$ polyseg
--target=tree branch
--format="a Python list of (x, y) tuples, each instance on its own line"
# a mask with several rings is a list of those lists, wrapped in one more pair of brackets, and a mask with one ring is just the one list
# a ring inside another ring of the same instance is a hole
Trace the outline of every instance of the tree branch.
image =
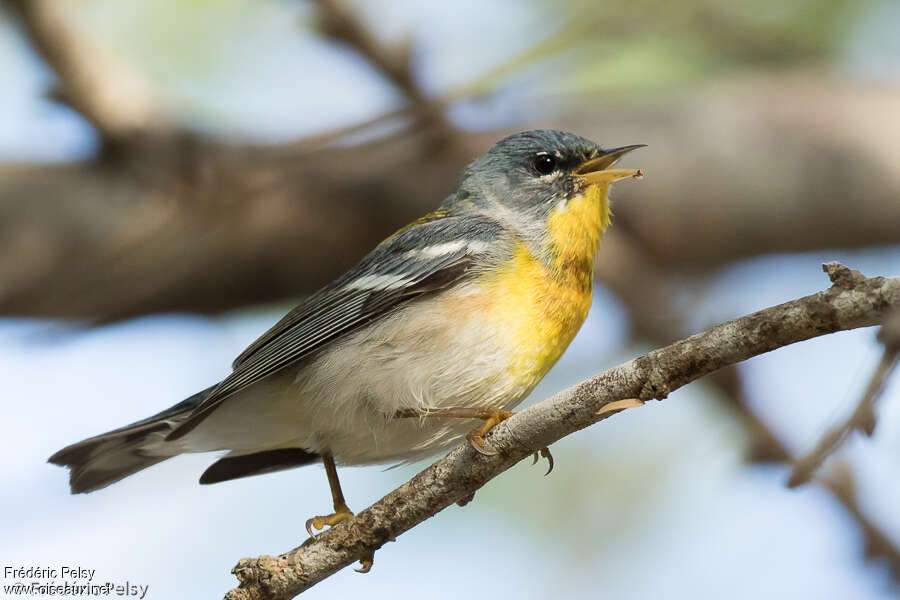
[(839, 463), (821, 482), (824, 487), (829, 490), (841, 505), (859, 526), (864, 539), (866, 557), (872, 559), (882, 559), (886, 561), (895, 580), (900, 581), (900, 547), (883, 532), (880, 526), (871, 520), (862, 510), (857, 495), (855, 478), (852, 471), (846, 463)]
[(428, 98), (417, 81), (412, 69), (411, 50), (409, 42), (391, 48), (378, 41), (365, 24), (348, 8), (343, 0), (315, 0), (319, 9), (320, 27), (323, 33), (350, 46), (368, 61), (381, 74), (406, 96), (413, 110), (407, 111), (408, 115), (419, 120), (422, 125), (431, 132), (430, 141), (441, 147), (451, 144), (457, 139), (457, 129), (443, 117), (444, 102)]
[[(306, 294), (333, 279), (393, 230), (420, 216), (452, 191), (462, 165), (508, 132), (469, 132), (458, 141), (469, 149), (466, 156), (433, 155), (423, 151), (429, 136), (413, 130), (362, 145), (310, 149), (301, 142), (275, 146), (237, 146), (195, 136), (174, 135), (133, 146), (116, 161), (86, 161), (47, 165), (0, 165), (0, 315), (112, 320), (165, 311), (214, 312)], [(598, 274), (620, 269), (618, 289), (630, 290), (626, 255), (613, 256), (613, 243), (625, 233), (631, 239), (624, 253), (638, 249), (669, 277), (719, 268), (731, 261), (761, 254), (900, 242), (900, 176), (895, 168), (900, 119), (885, 118), (878, 105), (900, 102), (897, 90), (855, 85), (851, 96), (843, 83), (820, 81), (800, 89), (781, 78), (779, 103), (761, 97), (752, 84), (719, 95), (692, 94), (682, 103), (625, 107), (597, 101), (596, 114), (616, 116), (598, 123), (595, 115), (583, 115), (552, 123), (608, 145), (646, 141), (652, 146), (633, 162), (649, 173), (641, 185), (614, 191), (615, 221), (598, 259)], [(791, 148), (772, 165), (776, 138), (791, 140)], [(861, 135), (859, 127), (876, 128), (867, 115), (881, 115), (877, 135)], [(815, 98), (813, 117), (798, 113)], [(859, 115), (850, 128), (842, 116)]]
[[(604, 242), (603, 260), (597, 262), (597, 276), (622, 299), (628, 309), (635, 334), (646, 337), (658, 343), (666, 344), (685, 335), (684, 311), (673, 308), (671, 272), (658, 266), (640, 244), (636, 243), (630, 234), (619, 231)], [(746, 394), (741, 373), (734, 364), (712, 373), (706, 381), (717, 390), (748, 434), (751, 442), (747, 457), (750, 462), (773, 462), (797, 465), (797, 461), (765, 421), (756, 414)], [(900, 552), (875, 522), (867, 518), (854, 493), (846, 494), (832, 484), (829, 472), (829, 479), (817, 482), (835, 498), (866, 540), (867, 557), (884, 558), (892, 565), (891, 574), (900, 582)], [(900, 346), (900, 310), (896, 310), (885, 321), (878, 335), (888, 353), (897, 351)], [(875, 373), (875, 380), (887, 379), (890, 373)], [(806, 461), (821, 459), (825, 457), (817, 453)], [(852, 478), (852, 473), (848, 465), (843, 465), (848, 477)], [(882, 366), (890, 362), (887, 353), (882, 360)], [(872, 403), (864, 397), (863, 403), (868, 405)]]
[(103, 141), (109, 144), (121, 143), (135, 134), (162, 125), (157, 102), (149, 83), (140, 73), (126, 65), (123, 60), (85, 35), (77, 33), (67, 21), (66, 9), (72, 6), (68, 3), (51, 0), (5, 0), (20, 16), (22, 28), (34, 47), (58, 77), (59, 87), (51, 93), (54, 98), (69, 105), (91, 123)]
[(539, 449), (619, 411), (602, 411), (606, 405), (626, 398), (663, 399), (672, 391), (721, 368), (792, 343), (843, 330), (880, 324), (892, 307), (900, 306), (900, 277), (888, 279), (882, 277), (868, 278), (837, 263), (823, 265), (835, 285), (824, 291), (772, 307), (717, 326), (632, 360), (563, 391), (519, 413), (496, 427), (487, 438), (487, 445), (498, 452), (493, 456), (482, 456), (465, 443), (362, 512), (303, 545), (280, 556), (240, 560), (234, 571), (242, 585), (226, 594), (226, 600), (279, 600), (293, 597), (347, 565), (359, 559), (457, 501), (466, 498), (490, 480)]
[(410, 52), (407, 44), (396, 48), (389, 48), (378, 41), (363, 22), (350, 10), (342, 0), (316, 0), (319, 11), (321, 29), (326, 35), (344, 42), (369, 61), (372, 66), (389, 80), (408, 97), (411, 103), (422, 105), (427, 104), (428, 100), (418, 85), (410, 67)]
[[(810, 481), (814, 481), (834, 497), (854, 524), (865, 541), (865, 558), (884, 558), (891, 567), (891, 575), (900, 583), (900, 549), (881, 528), (878, 524), (867, 516), (857, 497), (852, 469), (848, 464), (842, 463), (836, 468), (831, 470), (823, 477), (810, 477)], [(777, 462), (792, 465), (797, 461), (768, 425), (754, 412), (742, 391), (737, 391), (729, 396), (740, 420), (751, 437), (753, 445), (751, 451), (750, 460), (758, 462)], [(715, 376), (733, 369), (723, 369), (712, 375)]]
[(795, 459), (793, 470), (788, 481), (788, 487), (794, 488), (809, 481), (827, 457), (834, 452), (853, 431), (858, 430), (870, 436), (873, 432), (875, 425), (874, 405), (883, 390), (887, 380), (897, 363), (898, 349), (886, 349), (855, 409), (845, 421), (827, 431), (812, 450), (804, 456)]

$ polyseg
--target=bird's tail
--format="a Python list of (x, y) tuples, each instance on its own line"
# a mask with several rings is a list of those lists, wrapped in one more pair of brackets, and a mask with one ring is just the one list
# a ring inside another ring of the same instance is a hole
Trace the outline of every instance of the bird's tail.
[(72, 494), (89, 492), (105, 487), (141, 470), (180, 453), (177, 445), (163, 443), (165, 436), (180, 423), (185, 420), (207, 395), (211, 387), (155, 415), (127, 426), (81, 441), (60, 450), (49, 458), (48, 462), (70, 468), (70, 486)]

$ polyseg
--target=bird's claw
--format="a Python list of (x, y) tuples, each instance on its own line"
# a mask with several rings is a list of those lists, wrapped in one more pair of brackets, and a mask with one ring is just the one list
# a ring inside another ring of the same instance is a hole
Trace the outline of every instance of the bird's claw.
[(536, 465), (540, 457), (546, 458), (548, 461), (548, 469), (544, 475), (545, 476), (549, 475), (552, 471), (554, 467), (554, 460), (548, 448), (544, 447), (538, 451), (533, 454), (533, 460), (532, 465)]
[[(312, 517), (306, 521), (306, 529), (309, 534), (311, 539), (315, 538), (316, 534), (314, 530), (320, 530), (327, 526), (333, 526), (353, 516), (353, 512), (345, 508), (339, 508), (336, 512), (330, 515)], [(360, 559), (360, 568), (354, 570), (360, 573), (369, 573), (374, 563), (374, 552)]]
[(498, 452), (490, 450), (486, 450), (484, 447), (484, 438), (480, 435), (475, 435), (473, 432), (466, 436), (469, 443), (472, 448), (479, 453), (485, 456), (494, 456), (498, 454)]
[(360, 559), (360, 568), (354, 569), (356, 572), (364, 574), (370, 572), (373, 565), (374, 559), (374, 553)]
[(495, 451), (489, 451), (484, 449), (484, 440), (483, 436), (493, 429), (496, 425), (515, 414), (509, 411), (497, 410), (490, 410), (484, 416), (484, 421), (481, 426), (470, 432), (466, 437), (470, 444), (476, 451), (485, 456), (494, 456), (499, 453)]
[(320, 529), (324, 528), (324, 524), (320, 523), (321, 516), (309, 518), (305, 523), (305, 527), (311, 539), (315, 537), (314, 529)]
[(354, 515), (347, 509), (345, 510), (340, 510), (330, 515), (323, 515), (315, 516), (307, 520), (305, 524), (306, 529), (310, 537), (314, 538), (316, 534), (314, 530), (321, 530), (328, 526), (333, 526)]

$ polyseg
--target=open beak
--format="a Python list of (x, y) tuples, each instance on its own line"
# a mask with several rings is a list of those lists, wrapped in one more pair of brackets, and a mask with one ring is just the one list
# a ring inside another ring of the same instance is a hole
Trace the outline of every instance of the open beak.
[(630, 177), (639, 178), (643, 175), (643, 171), (639, 169), (609, 169), (623, 156), (633, 150), (647, 146), (644, 144), (635, 144), (603, 151), (598, 157), (585, 161), (571, 173), (592, 185), (606, 185), (621, 179)]

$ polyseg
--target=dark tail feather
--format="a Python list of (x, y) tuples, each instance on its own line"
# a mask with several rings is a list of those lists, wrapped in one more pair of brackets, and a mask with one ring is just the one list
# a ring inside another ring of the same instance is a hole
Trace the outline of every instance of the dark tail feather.
[(178, 424), (186, 419), (212, 388), (209, 388), (155, 415), (122, 428), (87, 439), (62, 449), (49, 458), (48, 462), (70, 468), (70, 486), (72, 494), (89, 492), (105, 487), (141, 470), (178, 454), (177, 449), (171, 454), (166, 454), (163, 439)]
[(319, 458), (318, 454), (308, 452), (298, 448), (286, 448), (255, 452), (257, 453), (234, 456), (226, 456), (211, 465), (202, 475), (200, 479), (200, 484), (211, 484), (243, 477), (277, 471), (305, 465), (315, 461)]
[(105, 487), (145, 468), (169, 458), (169, 456), (148, 456), (141, 453), (140, 448), (144, 443), (143, 435), (138, 439), (130, 439), (127, 434), (115, 437), (105, 434), (103, 439), (88, 439), (60, 450), (47, 460), (53, 464), (69, 467), (70, 471), (69, 476), (70, 489), (72, 494), (89, 492)]

